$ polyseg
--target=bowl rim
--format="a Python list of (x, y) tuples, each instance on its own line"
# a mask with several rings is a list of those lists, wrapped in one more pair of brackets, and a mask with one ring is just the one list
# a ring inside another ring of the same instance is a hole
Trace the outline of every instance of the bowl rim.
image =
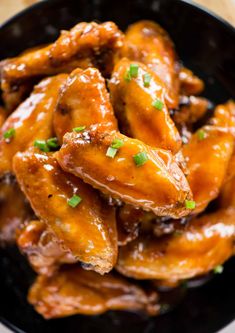
[[(233, 25), (219, 15), (207, 8), (202, 5), (190, 0), (169, 0), (175, 2), (182, 2), (187, 6), (192, 8), (202, 13), (206, 14), (207, 17), (212, 17), (220, 25), (226, 28), (226, 30), (235, 35), (235, 25)], [(31, 11), (37, 11), (37, 9), (42, 9), (49, 6), (49, 8), (52, 4), (60, 1), (56, 0), (42, 0), (32, 5), (31, 5), (15, 14), (0, 24), (0, 30), (6, 28), (22, 17), (27, 14)], [(4, 326), (10, 330), (15, 333), (24, 333), (26, 332), (17, 327), (8, 320), (1, 316), (0, 317), (0, 323)], [(226, 326), (221, 329), (224, 329), (234, 322), (232, 321)]]

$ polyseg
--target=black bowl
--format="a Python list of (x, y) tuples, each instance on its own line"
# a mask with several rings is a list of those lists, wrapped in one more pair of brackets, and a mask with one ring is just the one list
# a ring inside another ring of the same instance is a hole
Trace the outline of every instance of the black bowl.
[[(10, 20), (0, 28), (0, 38), (1, 44), (0, 59), (16, 55), (27, 48), (52, 41), (58, 36), (60, 30), (69, 28), (80, 21), (88, 21), (97, 20), (101, 21), (112, 20), (124, 29), (131, 23), (141, 19), (150, 19), (159, 22), (171, 35), (176, 45), (178, 53), (183, 62), (192, 69), (205, 80), (206, 84), (205, 96), (209, 98), (216, 103), (224, 102), (227, 98), (235, 97), (235, 29), (225, 22), (202, 9), (185, 1), (173, 0), (52, 0), (40, 3), (22, 12)], [(110, 312), (104, 315), (95, 317), (77, 316), (57, 320), (45, 321), (31, 308), (26, 299), (26, 292), (34, 276), (24, 259), (15, 248), (0, 250), (0, 320), (15, 332), (36, 333), (76, 333), (104, 332), (161, 333), (209, 333), (216, 332), (235, 319), (235, 290), (234, 285), (235, 277), (234, 260), (230, 260), (225, 266), (224, 274), (215, 276), (210, 282), (199, 288), (189, 290), (176, 308), (171, 312), (158, 317), (149, 319), (138, 314), (125, 312)]]

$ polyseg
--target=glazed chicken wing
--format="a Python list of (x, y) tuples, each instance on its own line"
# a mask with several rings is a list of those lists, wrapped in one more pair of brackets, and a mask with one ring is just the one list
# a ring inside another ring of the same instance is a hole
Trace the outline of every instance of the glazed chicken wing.
[(62, 74), (57, 76), (45, 79), (38, 84), (28, 99), (19, 106), (15, 112), (11, 114), (5, 122), (0, 131), (0, 157), (1, 161), (0, 166), (0, 173), (1, 175), (6, 172), (12, 171), (12, 160), (15, 154), (20, 151), (24, 151), (28, 147), (33, 145), (36, 139), (49, 139), (53, 134), (52, 120), (54, 108), (55, 108), (61, 84), (65, 81), (67, 75)]
[(28, 300), (42, 316), (46, 319), (62, 317), (77, 314), (84, 314), (95, 315), (100, 314), (109, 310), (141, 310), (153, 315), (159, 312), (158, 298), (157, 294), (152, 292), (149, 296), (142, 289), (135, 284), (129, 282), (119, 276), (110, 273), (107, 275), (102, 276), (94, 272), (86, 271), (79, 267), (72, 266), (72, 267), (60, 270), (51, 277), (39, 276), (31, 288), (29, 292)]
[[(168, 149), (175, 153), (181, 148), (181, 138), (172, 120), (169, 115), (168, 109), (165, 103), (165, 96), (166, 90), (161, 80), (149, 69), (143, 64), (136, 62), (134, 64), (137, 68), (137, 75), (128, 79), (125, 77), (129, 74), (134, 63), (127, 59), (122, 59), (115, 66), (109, 85), (114, 109), (119, 120), (123, 131), (127, 135), (138, 139), (149, 145), (164, 149)], [(150, 83), (146, 85), (146, 75), (151, 77)]]
[(175, 108), (178, 106), (179, 88), (179, 70), (180, 68), (173, 44), (169, 36), (166, 31), (154, 22), (145, 20), (146, 21), (140, 21), (129, 26), (126, 32), (124, 45), (120, 52), (122, 57), (126, 57), (133, 61), (139, 61), (145, 64), (156, 73), (165, 84), (166, 88), (166, 98), (167, 106), (171, 108)]
[(116, 260), (117, 250), (117, 243), (115, 213), (113, 207), (105, 206), (95, 190), (81, 180), (62, 171), (52, 154), (44, 154), (36, 150), (32, 149), (23, 153), (18, 153), (14, 159), (14, 170), (18, 181), (23, 192), (24, 192), (36, 214), (60, 240), (62, 245), (69, 249), (74, 257), (87, 265), (87, 268), (94, 269), (100, 273), (104, 273), (111, 270)]
[(85, 126), (96, 124), (106, 125), (108, 129), (117, 129), (117, 123), (114, 115), (112, 106), (109, 99), (109, 95), (106, 88), (104, 79), (98, 70), (93, 68), (89, 68), (85, 70), (77, 69), (71, 73), (65, 84), (63, 86), (58, 101), (53, 120), (55, 132), (61, 143), (63, 139), (63, 135), (75, 128), (75, 129), (79, 130)]
[[(64, 137), (64, 142), (62, 148), (57, 154), (57, 158), (62, 168), (67, 171), (79, 177), (102, 192), (127, 203), (152, 211), (156, 214), (161, 216), (168, 215), (175, 217), (186, 215), (190, 212), (185, 206), (185, 200), (190, 200), (191, 196), (189, 187), (186, 179), (171, 153), (165, 150), (152, 148), (135, 139), (131, 139), (115, 131), (108, 133), (103, 131), (98, 127), (95, 126), (82, 133), (67, 133)], [(120, 149), (116, 149), (117, 145)]]
[(7, 174), (0, 182), (0, 245), (11, 244), (15, 242), (16, 234), (18, 230), (33, 214), (27, 201), (25, 197), (22, 192), (21, 192), (17, 183), (13, 176)]
[(48, 230), (46, 225), (43, 221), (33, 220), (28, 223), (25, 227), (21, 229), (17, 236), (17, 244), (21, 252), (26, 255), (30, 264), (36, 273), (40, 274), (50, 276), (58, 269), (61, 264), (69, 264), (74, 263), (77, 261), (68, 249), (61, 245), (59, 239), (57, 239), (53, 233)]
[(177, 232), (170, 236), (166, 236), (159, 239), (149, 236), (140, 238), (130, 243), (125, 247), (120, 247), (118, 263), (116, 269), (124, 275), (138, 279), (159, 279), (174, 280), (187, 279), (199, 275), (205, 274), (218, 265), (223, 264), (234, 252), (235, 229), (234, 208), (229, 208), (203, 217), (195, 218), (184, 227), (178, 227)]
[(224, 181), (229, 162), (232, 155), (234, 144), (235, 114), (235, 109), (230, 108), (228, 104), (217, 106), (214, 117), (211, 120), (209, 125), (203, 127), (193, 135), (189, 143), (184, 146), (182, 151), (186, 161), (189, 173), (187, 178), (192, 190), (193, 196), (196, 203), (196, 208), (194, 212), (198, 213), (204, 210), (207, 206), (209, 202), (217, 197)]
[(112, 70), (114, 53), (121, 47), (123, 38), (121, 33), (113, 22), (107, 22), (100, 24), (94, 22), (90, 23), (81, 22), (69, 31), (62, 31), (61, 36), (53, 43), (43, 48), (31, 51), (18, 57), (6, 60), (2, 63), (1, 68), (2, 89), (5, 94), (20, 89), (21, 86), (36, 77), (41, 77), (66, 72), (70, 72), (77, 67), (86, 68), (91, 66), (98, 67), (106, 74)]

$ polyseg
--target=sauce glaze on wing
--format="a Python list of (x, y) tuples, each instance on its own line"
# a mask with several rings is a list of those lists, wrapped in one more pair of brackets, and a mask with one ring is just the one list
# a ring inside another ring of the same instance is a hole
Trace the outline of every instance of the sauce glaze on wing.
[(235, 212), (234, 208), (228, 208), (217, 212), (193, 219), (185, 227), (179, 226), (174, 234), (170, 236), (166, 236), (157, 239), (151, 236), (140, 237), (119, 250), (119, 257), (116, 269), (121, 273), (126, 276), (138, 279), (152, 279), (175, 280), (187, 279), (199, 275), (205, 274), (217, 266), (224, 263), (228, 258), (234, 254), (235, 226), (235, 221), (234, 216)]
[(105, 81), (98, 70), (94, 68), (89, 68), (85, 70), (77, 69), (71, 73), (62, 88), (58, 100), (56, 109), (54, 114), (53, 123), (56, 135), (62, 144), (63, 136), (66, 132), (70, 132), (74, 128), (84, 126), (89, 126), (93, 124), (102, 124), (102, 126), (106, 125), (108, 130), (117, 129), (117, 122), (109, 99), (109, 95), (105, 85)]
[[(163, 83), (156, 75), (156, 74), (141, 63), (135, 62), (135, 65), (138, 65), (138, 73), (137, 77), (126, 81), (126, 74), (133, 62), (127, 59), (121, 59), (116, 65), (113, 72), (111, 80), (109, 82), (109, 86), (111, 94), (112, 102), (116, 114), (120, 122), (122, 129), (126, 135), (136, 138), (151, 146), (171, 150), (173, 154), (178, 152), (181, 146), (181, 139), (173, 121), (170, 117), (165, 101), (166, 90)], [(151, 75), (151, 80), (149, 86), (145, 87), (144, 82), (145, 75)], [(157, 100), (161, 104), (158, 110), (152, 104)]]
[(1, 68), (2, 89), (5, 93), (14, 90), (32, 78), (52, 75), (63, 72), (69, 72), (78, 67), (86, 68), (92, 66), (96, 67), (96, 65), (101, 68), (103, 73), (110, 73), (113, 65), (113, 55), (122, 45), (123, 35), (113, 22), (107, 22), (100, 24), (93, 22), (90, 23), (82, 22), (73, 27), (70, 31), (63, 31), (58, 39), (53, 43), (43, 48), (30, 51), (18, 57), (6, 60), (2, 63)]
[[(61, 84), (63, 84), (68, 75), (64, 74), (60, 74), (60, 75), (42, 80), (34, 89), (34, 90), (28, 99), (23, 102), (6, 120), (0, 131), (0, 157), (1, 161), (0, 166), (0, 175), (13, 170), (12, 169), (12, 159), (17, 152), (23, 151), (34, 144), (35, 139), (45, 140), (53, 136), (53, 131), (52, 120), (54, 109), (55, 108)], [(12, 129), (15, 131), (14, 136), (9, 139), (4, 139), (4, 133)]]
[[(234, 147), (235, 112), (235, 109), (233, 110), (225, 104), (224, 106), (218, 106), (215, 111), (214, 117), (210, 120), (210, 124), (203, 127), (193, 135), (188, 144), (183, 147), (182, 151), (186, 161), (189, 173), (187, 178), (196, 204), (196, 209), (193, 211), (198, 213), (203, 211), (211, 201), (217, 197), (225, 178), (230, 159), (232, 155)], [(202, 132), (203, 138), (200, 137)]]
[[(82, 178), (86, 182), (98, 189), (102, 192), (127, 203), (152, 211), (157, 215), (162, 216), (169, 215), (175, 218), (189, 214), (189, 210), (185, 208), (185, 200), (191, 199), (191, 193), (186, 178), (170, 152), (162, 149), (155, 149), (142, 143), (141, 141), (129, 138), (115, 131), (111, 132), (105, 132), (99, 127), (94, 126), (83, 133), (67, 133), (64, 137), (64, 142), (62, 148), (56, 155), (59, 163), (64, 170)], [(113, 158), (107, 156), (107, 151), (114, 141), (118, 140), (123, 143), (122, 147), (118, 150), (117, 155)], [(141, 152), (146, 153), (148, 159), (144, 165), (138, 167), (135, 163), (133, 156)]]
[[(92, 188), (81, 180), (69, 174), (66, 174), (59, 166), (53, 155), (40, 152), (36, 150), (32, 149), (22, 153), (18, 153), (14, 159), (14, 170), (19, 184), (29, 201), (36, 215), (47, 225), (49, 230), (54, 233), (65, 247), (69, 249), (75, 258), (83, 263), (87, 264), (87, 268), (95, 270), (102, 274), (111, 270), (116, 261), (117, 251), (117, 238), (116, 231), (115, 210), (111, 207), (104, 205), (97, 192)], [(81, 197), (82, 201), (76, 207), (72, 207), (68, 204), (68, 200), (75, 195)]]
[(70, 315), (78, 314), (95, 315), (100, 314), (109, 310), (129, 310), (144, 311), (151, 315), (159, 313), (158, 296), (155, 291), (149, 295), (137, 285), (129, 282), (123, 278), (115, 274), (110, 273), (103, 276), (91, 271), (85, 271), (79, 267), (73, 266), (62, 269), (57, 273), (50, 277), (42, 276), (38, 276), (35, 282), (30, 289), (28, 297), (29, 302), (35, 307), (36, 311), (42, 315), (46, 319), (62, 317)]
[(175, 51), (174, 46), (167, 32), (155, 22), (144, 20), (143, 21), (139, 21), (129, 26), (125, 34), (124, 45), (120, 52), (120, 56), (129, 58), (132, 61), (138, 61), (145, 64), (158, 75), (161, 80), (165, 83), (166, 89), (166, 100), (168, 108), (175, 108), (178, 106), (179, 90), (179, 74), (180, 66)]
[(65, 246), (60, 244), (60, 240), (51, 232), (47, 228), (46, 224), (44, 222), (37, 220), (32, 220), (23, 228), (18, 232), (17, 237), (17, 244), (22, 254), (26, 255), (29, 262), (34, 271), (40, 274), (50, 276), (58, 269), (60, 265), (65, 264), (69, 264), (74, 263), (77, 261), (68, 249), (65, 249)]

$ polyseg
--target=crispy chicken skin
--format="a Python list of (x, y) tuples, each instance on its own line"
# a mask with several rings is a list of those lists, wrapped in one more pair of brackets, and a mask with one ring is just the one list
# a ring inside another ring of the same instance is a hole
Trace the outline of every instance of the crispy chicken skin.
[(11, 175), (6, 175), (0, 182), (0, 244), (2, 246), (15, 243), (16, 234), (19, 228), (21, 228), (26, 221), (32, 216), (32, 212), (28, 203), (24, 195), (21, 191), (15, 179)]
[[(47, 224), (48, 228), (60, 239), (62, 245), (69, 249), (75, 258), (83, 262), (95, 270), (102, 274), (111, 270), (116, 261), (117, 251), (117, 242), (115, 212), (112, 207), (105, 206), (95, 190), (81, 180), (71, 175), (65, 173), (59, 166), (52, 154), (44, 154), (36, 150), (32, 149), (22, 153), (18, 153), (14, 159), (14, 170), (19, 184), (29, 201), (36, 215)], [(73, 195), (77, 195), (82, 198), (81, 203), (73, 208), (67, 202)]]
[(129, 282), (117, 275), (109, 273), (110, 274), (102, 276), (94, 272), (86, 271), (79, 267), (73, 266), (71, 267), (63, 268), (60, 272), (56, 273), (51, 277), (42, 276), (38, 276), (35, 282), (29, 291), (28, 300), (42, 316), (46, 319), (62, 317), (70, 315), (78, 314), (95, 315), (100, 314), (109, 310), (138, 310), (147, 312), (152, 315), (158, 313), (159, 309), (159, 305), (157, 304), (158, 298), (157, 294), (153, 291), (149, 296), (137, 285)]
[(58, 269), (60, 265), (65, 263), (69, 264), (74, 263), (77, 261), (68, 249), (65, 250), (65, 247), (60, 245), (60, 242), (53, 233), (48, 230), (46, 225), (44, 222), (36, 220), (32, 220), (23, 228), (18, 232), (17, 239), (17, 244), (21, 252), (26, 255), (30, 264), (36, 273), (40, 274), (50, 276)]
[(213, 118), (211, 119), (210, 124), (200, 128), (203, 133), (203, 137), (201, 140), (199, 131), (193, 135), (188, 144), (183, 147), (182, 151), (186, 161), (189, 173), (187, 178), (196, 204), (195, 214), (201, 212), (206, 208), (210, 201), (217, 197), (224, 181), (229, 162), (232, 155), (234, 144), (234, 137), (233, 133), (235, 128), (235, 111), (226, 104), (217, 107)]
[(195, 218), (184, 227), (178, 227), (177, 233), (157, 239), (150, 236), (146, 237), (140, 238), (130, 243), (125, 247), (121, 247), (119, 251), (119, 257), (116, 269), (124, 275), (138, 279), (166, 279), (172, 280), (187, 279), (199, 275), (205, 274), (218, 265), (222, 264), (233, 254), (234, 250), (235, 229), (234, 208), (229, 208), (201, 217)]
[[(6, 172), (12, 171), (12, 159), (17, 152), (22, 151), (33, 145), (36, 139), (49, 139), (53, 134), (52, 119), (58, 96), (61, 84), (64, 82), (67, 76), (65, 73), (57, 76), (45, 79), (38, 84), (28, 99), (19, 106), (16, 111), (9, 116), (0, 130), (0, 157), (1, 161), (0, 166), (0, 176)], [(11, 129), (15, 130), (14, 136), (9, 139), (4, 138), (4, 133)]]
[(189, 96), (192, 95), (197, 95), (201, 93), (204, 89), (204, 82), (199, 78), (190, 70), (184, 67), (183, 66), (180, 70), (179, 76), (180, 84), (180, 93), (183, 95)]
[[(185, 200), (191, 198), (191, 193), (186, 178), (170, 152), (162, 149), (156, 149), (146, 145), (138, 140), (129, 138), (115, 131), (109, 133), (105, 132), (99, 127), (95, 126), (82, 133), (67, 133), (64, 137), (64, 142), (62, 148), (56, 155), (59, 163), (64, 170), (82, 178), (86, 182), (98, 189), (102, 192), (125, 202), (151, 211), (160, 216), (169, 215), (173, 217), (177, 217), (186, 215), (190, 212), (185, 207)], [(115, 139), (120, 139), (123, 145), (118, 151), (116, 156), (112, 158), (106, 155), (107, 150)], [(145, 152), (149, 158), (143, 166), (137, 166), (134, 161), (133, 156), (141, 152)]]
[(72, 72), (66, 82), (62, 87), (55, 112), (53, 121), (55, 132), (61, 143), (62, 143), (64, 134), (71, 131), (74, 128), (82, 126), (88, 126), (94, 124), (99, 124), (106, 125), (108, 130), (117, 129), (117, 122), (109, 99), (109, 95), (105, 85), (105, 81), (98, 70), (94, 68), (89, 68), (85, 70), (77, 69)]
[(6, 60), (1, 65), (2, 90), (6, 93), (15, 90), (25, 82), (34, 78), (57, 74), (58, 73), (69, 72), (78, 67), (86, 68), (92, 65), (101, 68), (103, 73), (108, 73), (112, 70), (114, 53), (122, 46), (123, 36), (121, 32), (113, 22), (107, 22), (100, 24), (93, 22), (89, 23), (83, 22), (78, 24), (69, 31), (63, 31), (58, 39), (53, 43), (43, 48), (31, 51), (18, 57)]
[(166, 102), (169, 108), (175, 108), (178, 106), (179, 88), (179, 70), (180, 68), (173, 44), (169, 36), (165, 30), (153, 21), (142, 20), (144, 21), (139, 21), (129, 26), (125, 35), (124, 45), (120, 52), (120, 56), (129, 58), (132, 61), (138, 61), (145, 64), (156, 73), (165, 84), (166, 88)]
[[(136, 62), (134, 63), (138, 65), (138, 76), (128, 81), (126, 79), (126, 75), (132, 63), (129, 59), (124, 58), (117, 63), (114, 69), (109, 85), (112, 102), (116, 114), (120, 122), (123, 132), (127, 135), (138, 139), (149, 145), (156, 147), (171, 150), (174, 154), (181, 148), (181, 139), (179, 134), (172, 119), (170, 118), (167, 106), (165, 102), (165, 98), (166, 90), (162, 82), (155, 73), (151, 71), (148, 67), (140, 63)], [(144, 75), (151, 75), (150, 85), (147, 87), (144, 86)], [(159, 111), (152, 105), (156, 100), (160, 101), (162, 104)]]

